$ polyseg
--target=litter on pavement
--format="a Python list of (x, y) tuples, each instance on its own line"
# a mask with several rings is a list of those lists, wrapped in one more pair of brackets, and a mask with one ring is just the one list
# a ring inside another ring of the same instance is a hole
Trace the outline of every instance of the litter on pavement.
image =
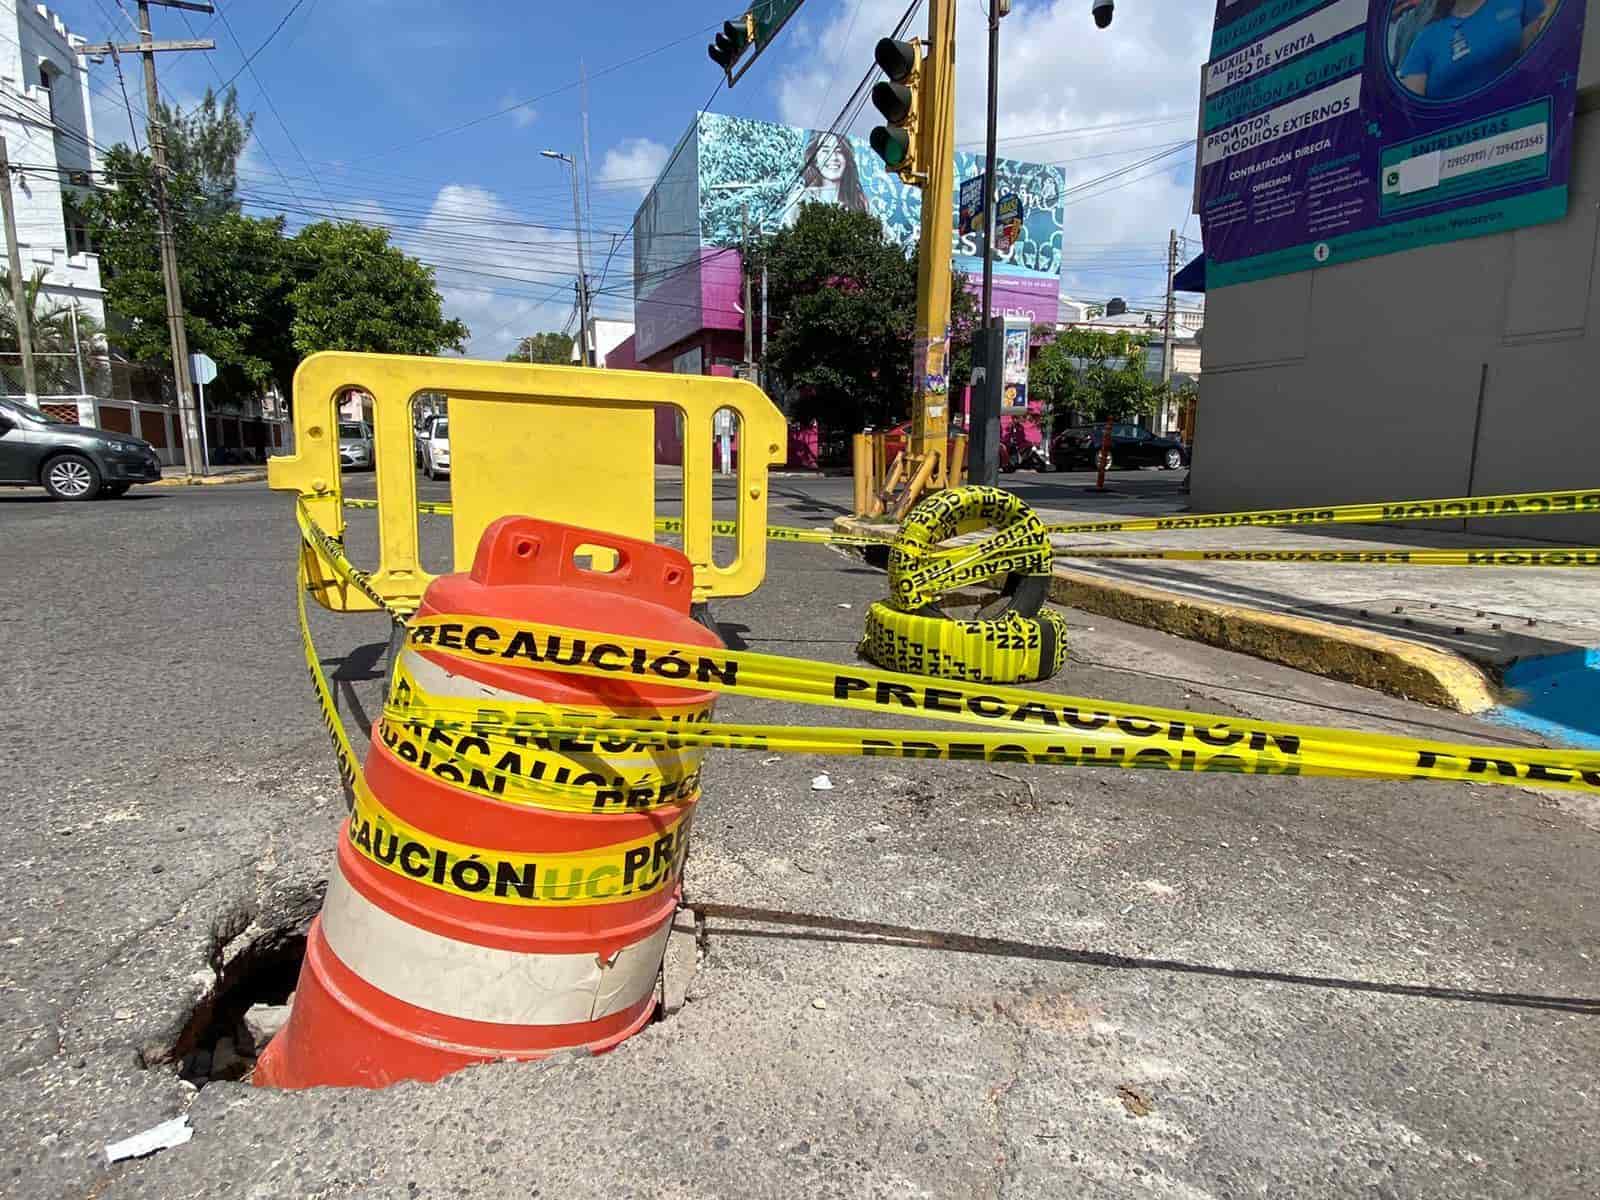
[(108, 1165), (127, 1159), (140, 1158), (164, 1149), (174, 1148), (190, 1141), (195, 1131), (188, 1123), (188, 1116), (184, 1114), (161, 1123), (123, 1140), (107, 1144), (105, 1148)]

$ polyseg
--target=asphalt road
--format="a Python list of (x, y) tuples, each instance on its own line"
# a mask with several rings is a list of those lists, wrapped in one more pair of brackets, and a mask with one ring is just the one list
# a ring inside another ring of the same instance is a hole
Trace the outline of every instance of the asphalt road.
[[(501, 1194), (577, 1197), (1501, 1196), (1591, 1197), (1600, 1191), (1600, 1129), (1593, 1068), (1600, 1055), (1599, 809), (1529, 790), (944, 764), (712, 755), (685, 888), (706, 915), (706, 951), (684, 1010), (604, 1057), (478, 1067), (431, 1087), (277, 1094), (220, 1082), (196, 1092), (164, 1060), (199, 1002), (286, 943), (317, 908), (343, 806), (293, 628), (291, 502), (256, 485), (138, 492), (122, 502), (58, 506), (29, 493), (0, 492), (1, 579), (9, 825), (0, 863), (0, 1194), (19, 1197), (426, 1196)], [(1155, 704), (1492, 741), (1507, 731), (1070, 611), (1071, 662), (1055, 689)], [(715, 610), (732, 644), (846, 663), (882, 575), (825, 548), (773, 544), (767, 585)], [(318, 616), (319, 647), (356, 722), (380, 700), (383, 620)], [(186, 1110), (196, 1132), (188, 1145), (108, 1169), (101, 1147)], [(823, 522), (849, 482), (777, 479), (773, 520)], [(819, 721), (820, 712), (731, 699), (718, 710), (729, 719)], [(350, 546), (372, 546), (370, 516), (354, 515)], [(826, 770), (836, 790), (809, 789)]]

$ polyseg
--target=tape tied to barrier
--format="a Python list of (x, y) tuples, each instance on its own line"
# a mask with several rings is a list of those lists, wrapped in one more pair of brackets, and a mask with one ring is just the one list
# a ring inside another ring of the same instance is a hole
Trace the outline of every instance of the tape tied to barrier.
[[(1046, 537), (1083, 534), (1163, 532), (1250, 528), (1305, 528), (1324, 525), (1523, 517), (1600, 515), (1600, 489), (1572, 489), (1472, 497), (1370, 502), (1342, 505), (1128, 518), (1109, 521), (1040, 524)], [(1057, 558), (1355, 565), (1399, 565), (1454, 567), (1551, 568), (1600, 566), (1600, 547), (1425, 549), (1374, 551), (1225, 548), (1103, 549), (1055, 546), (1047, 552)], [(1018, 530), (1005, 540), (989, 539), (942, 547), (925, 544), (917, 536), (901, 537), (901, 531), (861, 535), (769, 524), (764, 531), (768, 540), (859, 548), (900, 546), (912, 601), (923, 585), (948, 583), (945, 591), (1027, 566), (1009, 555), (1035, 551), (1030, 531)], [(682, 533), (682, 519), (658, 516), (654, 526), (657, 533)], [(421, 513), (450, 515), (450, 503), (422, 501), (416, 507)], [(713, 536), (736, 537), (736, 522), (713, 522)], [(376, 509), (376, 500), (345, 499), (344, 506), (355, 509)]]
[[(493, 745), (537, 727), (549, 735), (622, 737), (634, 744), (676, 751), (690, 748), (917, 759), (1373, 779), (1455, 781), (1556, 788), (1600, 795), (1600, 753), (1440, 742), (1391, 735), (1164, 709), (1009, 687), (909, 677), (853, 664), (846, 666), (510, 620), (442, 614), (411, 620), (406, 635), (412, 648), (468, 659), (540, 670), (627, 678), (764, 699), (819, 704), (877, 718), (898, 715), (985, 728), (959, 731), (665, 722), (611, 717), (579, 717), (520, 702), (436, 697), (419, 688), (385, 709), (384, 719), (486, 738)], [(302, 587), (300, 617), (307, 658), (340, 765), (358, 795), (364, 787), (311, 644)]]
[[(719, 650), (504, 619), (439, 615), (414, 620), (407, 631), (411, 646), (468, 659), (559, 672), (620, 676), (676, 686), (708, 688), (733, 695), (844, 708), (860, 714), (900, 715), (1011, 730), (999, 743), (938, 731), (916, 734), (754, 727), (731, 734), (722, 725), (656, 733), (673, 744), (723, 745), (735, 749), (772, 749), (777, 735), (866, 756), (949, 757), (955, 743), (984, 748), (1015, 744), (1020, 760), (1069, 765), (1128, 765), (1128, 751), (1150, 750), (1143, 763), (1182, 762), (1183, 751), (1277, 756), (1286, 773), (1372, 778), (1474, 780), (1497, 783), (1536, 783), (1594, 793), (1600, 790), (1600, 753), (1460, 744), (1113, 703), (1017, 688), (908, 677), (857, 666), (844, 667), (743, 651)], [(1054, 731), (1103, 744), (1094, 755), (1055, 749)], [(601, 727), (643, 737), (649, 730), (605, 721)]]

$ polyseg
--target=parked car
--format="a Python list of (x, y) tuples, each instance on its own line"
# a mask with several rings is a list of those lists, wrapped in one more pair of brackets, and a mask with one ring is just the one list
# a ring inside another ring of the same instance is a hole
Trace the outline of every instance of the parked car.
[(339, 421), (339, 450), (341, 465), (346, 468), (371, 470), (375, 466), (372, 429), (363, 421), (343, 421)]
[(423, 469), (428, 478), (436, 480), (449, 475), (451, 468), (447, 418), (439, 417), (432, 422), (423, 445)]
[(134, 483), (153, 482), (161, 478), (161, 464), (151, 443), (126, 434), (69, 424), (30, 406), (0, 397), (0, 483), (9, 486), (41, 486), (57, 500), (84, 500), (122, 497)]
[[(1133, 468), (1153, 466), (1175, 471), (1188, 463), (1188, 452), (1180, 441), (1158, 436), (1136, 425), (1124, 423), (1113, 423), (1109, 465), (1114, 468)], [(1052, 440), (1051, 458), (1057, 470), (1095, 468), (1104, 433), (1104, 424), (1071, 426), (1057, 433)]]
[(428, 440), (433, 424), (438, 421), (445, 419), (445, 414), (439, 413), (429, 413), (421, 417), (420, 421), (414, 426), (414, 443), (416, 464), (419, 469), (425, 465), (424, 456), (424, 448)]

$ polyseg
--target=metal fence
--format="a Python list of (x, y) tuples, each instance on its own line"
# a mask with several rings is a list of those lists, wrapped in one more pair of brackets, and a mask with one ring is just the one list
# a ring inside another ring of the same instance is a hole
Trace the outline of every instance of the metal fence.
[[(96, 355), (53, 352), (37, 352), (33, 355), (39, 398), (73, 400), (88, 398), (171, 406), (176, 404), (176, 387), (169, 374), (162, 368), (123, 361), (103, 354)], [(26, 393), (20, 353), (0, 351), (0, 395), (22, 398)]]

